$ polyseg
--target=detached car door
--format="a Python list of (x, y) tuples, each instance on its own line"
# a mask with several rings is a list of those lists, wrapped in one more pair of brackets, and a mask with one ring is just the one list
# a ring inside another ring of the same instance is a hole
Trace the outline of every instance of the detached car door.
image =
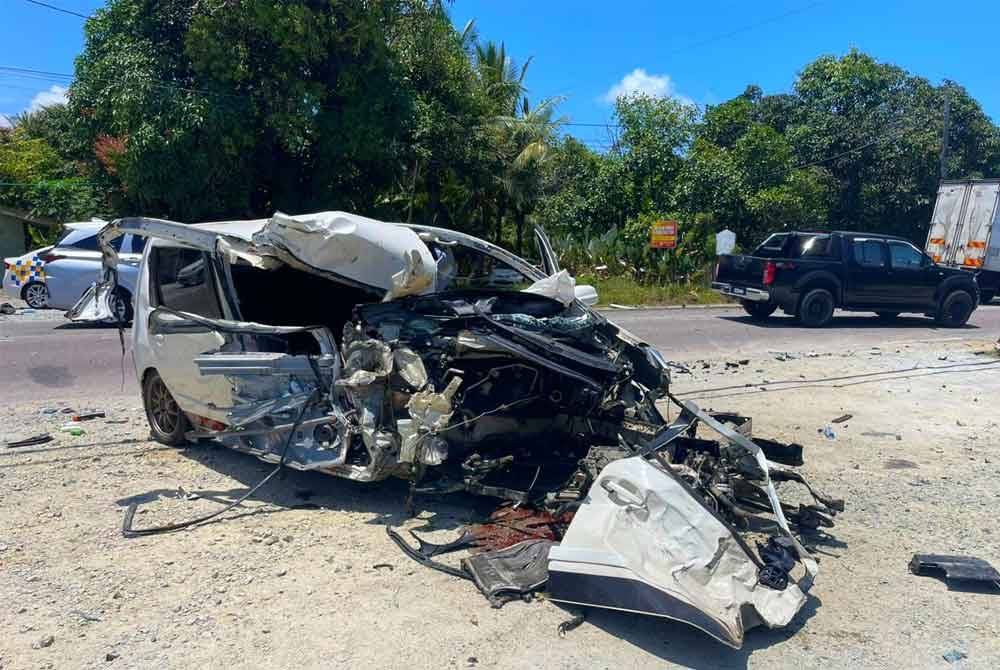
[(227, 342), (226, 336), (204, 324), (194, 322), (172, 312), (185, 312), (209, 319), (223, 319), (223, 310), (216, 276), (208, 253), (198, 249), (154, 244), (150, 250), (148, 299), (151, 308), (146, 325), (150, 359), (182, 410), (222, 421), (232, 404), (232, 387), (224, 376), (202, 376), (195, 361), (200, 355), (218, 352)]

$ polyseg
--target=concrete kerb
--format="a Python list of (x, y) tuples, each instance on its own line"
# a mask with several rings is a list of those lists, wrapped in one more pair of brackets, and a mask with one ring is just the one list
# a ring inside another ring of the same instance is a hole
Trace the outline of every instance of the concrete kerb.
[(701, 310), (728, 309), (739, 308), (739, 304), (729, 303), (717, 303), (715, 304), (675, 305), (619, 305), (615, 304), (598, 306), (596, 309), (601, 312), (615, 313), (624, 311), (655, 310)]

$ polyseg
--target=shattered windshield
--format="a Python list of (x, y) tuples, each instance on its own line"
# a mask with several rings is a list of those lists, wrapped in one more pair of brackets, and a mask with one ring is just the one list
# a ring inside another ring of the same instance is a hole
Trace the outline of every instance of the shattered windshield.
[(438, 277), (437, 290), (442, 291), (465, 289), (521, 290), (530, 286), (533, 282), (521, 272), (493, 256), (469, 247), (457, 244), (447, 246), (431, 243), (430, 248), (438, 264)]

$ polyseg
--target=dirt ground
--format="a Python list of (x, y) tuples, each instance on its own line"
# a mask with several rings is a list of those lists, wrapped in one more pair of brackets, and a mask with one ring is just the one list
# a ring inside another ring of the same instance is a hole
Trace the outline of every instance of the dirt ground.
[[(693, 374), (676, 374), (674, 390), (706, 406), (752, 415), (755, 434), (804, 444), (806, 464), (802, 469), (824, 492), (847, 499), (830, 541), (815, 547), (822, 565), (809, 602), (788, 629), (749, 631), (743, 650), (735, 651), (680, 623), (608, 611), (589, 611), (586, 623), (560, 638), (556, 627), (573, 613), (544, 600), (512, 603), (494, 610), (470, 583), (413, 564), (386, 538), (384, 524), (434, 531), (441, 540), (491, 508), (490, 502), (462, 495), (416, 499), (417, 518), (408, 518), (404, 509), (405, 483), (361, 484), (293, 471), (271, 482), (221, 522), (169, 535), (130, 539), (120, 536), (123, 511), (130, 502), (143, 502), (135, 525), (145, 526), (192, 517), (234, 498), (270, 471), (271, 465), (222, 449), (198, 445), (181, 451), (150, 442), (138, 398), (94, 398), (81, 388), (49, 401), (0, 408), (0, 440), (51, 431), (57, 440), (43, 446), (0, 449), (0, 669), (32, 668), (452, 668), (962, 668), (1000, 668), (1000, 590), (951, 590), (942, 581), (908, 574), (907, 563), (914, 552), (970, 554), (1000, 565), (1000, 529), (996, 528), (1000, 467), (1000, 367), (993, 341), (957, 340), (946, 345), (915, 343), (845, 353), (774, 352), (744, 361), (688, 361)], [(57, 431), (67, 421), (63, 410), (106, 410), (109, 419), (86, 422), (81, 437)], [(785, 390), (759, 391), (757, 386), (704, 394), (698, 389), (765, 382), (792, 380)], [(888, 374), (816, 383), (807, 380), (878, 372)], [(830, 421), (846, 413), (854, 417), (836, 425)], [(819, 432), (829, 424), (834, 440)]]

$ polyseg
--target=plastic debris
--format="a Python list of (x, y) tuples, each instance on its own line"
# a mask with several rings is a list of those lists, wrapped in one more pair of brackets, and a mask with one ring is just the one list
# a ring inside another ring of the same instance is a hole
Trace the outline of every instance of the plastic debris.
[(46, 443), (52, 441), (51, 435), (47, 433), (42, 434), (19, 440), (8, 442), (6, 442), (6, 447), (11, 448), (30, 446), (34, 446)]
[(92, 420), (98, 418), (105, 418), (106, 416), (105, 412), (94, 412), (85, 414), (75, 415), (72, 417), (72, 421), (77, 422)]
[(954, 663), (963, 659), (967, 658), (967, 653), (954, 649), (949, 651), (942, 655), (943, 659), (950, 663)]
[(831, 425), (827, 425), (826, 427), (820, 430), (824, 437), (830, 440), (836, 440), (836, 434)]

